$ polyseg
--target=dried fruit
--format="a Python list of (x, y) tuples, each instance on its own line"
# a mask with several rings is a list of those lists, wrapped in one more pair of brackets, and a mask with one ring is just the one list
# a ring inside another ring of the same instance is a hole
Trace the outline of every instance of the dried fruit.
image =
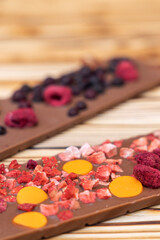
[(23, 183), (27, 183), (31, 181), (32, 179), (32, 174), (26, 171), (22, 171), (22, 174), (17, 178), (17, 182), (20, 184)]
[(7, 202), (16, 202), (16, 197), (12, 195), (13, 196), (9, 195), (7, 196), (3, 199)]
[(134, 153), (134, 150), (131, 148), (121, 148), (120, 151), (120, 157), (129, 159), (133, 157)]
[(96, 194), (99, 199), (107, 199), (111, 197), (111, 195), (110, 191), (106, 188), (101, 188), (96, 190)]
[(126, 82), (131, 82), (137, 80), (138, 76), (138, 72), (136, 68), (132, 62), (130, 61), (121, 61), (121, 62), (117, 64), (115, 72), (116, 76), (117, 76), (122, 79)]
[(72, 185), (68, 185), (62, 194), (62, 195), (61, 199), (64, 200), (70, 199), (73, 198), (79, 199), (78, 198), (79, 189)]
[(47, 177), (45, 172), (39, 172), (39, 170), (36, 174), (35, 178), (33, 179), (33, 183), (38, 186), (42, 185), (46, 185), (44, 184), (48, 183), (49, 180), (48, 177)]
[(40, 210), (43, 215), (48, 216), (56, 215), (58, 213), (59, 209), (58, 204), (40, 204)]
[(79, 198), (81, 202), (82, 200), (82, 202), (87, 204), (88, 203), (94, 203), (96, 199), (96, 194), (97, 193), (93, 192), (87, 190), (85, 191), (84, 191), (80, 193), (79, 194)]
[(73, 213), (69, 210), (63, 210), (65, 211), (60, 211), (62, 212), (58, 213), (58, 215), (57, 215), (59, 219), (63, 221), (66, 220), (67, 220), (73, 217)]
[(98, 167), (96, 172), (95, 177), (99, 179), (100, 180), (104, 181), (108, 181), (111, 173), (111, 168), (110, 167), (105, 165), (102, 165)]
[(69, 146), (71, 147), (66, 148), (66, 150), (58, 155), (61, 160), (64, 161), (68, 161), (73, 159), (80, 158), (80, 152), (78, 148), (74, 146)]
[(94, 149), (87, 143), (86, 143), (82, 145), (80, 149), (80, 152), (83, 158), (84, 156), (85, 158), (91, 154), (94, 153)]
[(35, 166), (36, 167), (38, 163), (35, 161), (31, 159), (29, 160), (28, 161), (26, 167), (29, 169), (33, 170), (34, 168), (35, 170)]
[(21, 167), (21, 165), (16, 161), (18, 160), (12, 160), (11, 163), (10, 163), (8, 168), (11, 169), (17, 169)]
[(98, 150), (103, 152), (108, 156), (106, 157), (110, 158), (116, 155), (117, 153), (117, 148), (114, 144), (110, 143), (105, 143), (103, 144), (99, 146), (98, 145)]
[(52, 168), (53, 167), (57, 167), (58, 165), (56, 157), (52, 156), (54, 157), (42, 157), (42, 160), (44, 167), (48, 167)]
[(4, 212), (5, 210), (6, 212), (7, 206), (7, 202), (4, 201), (4, 199), (0, 198), (0, 213)]
[(0, 135), (5, 135), (7, 132), (6, 128), (4, 126), (0, 126)]
[(104, 162), (105, 162), (106, 158), (104, 153), (101, 151), (97, 151), (99, 152), (96, 152), (92, 154), (87, 157), (87, 160), (93, 163), (94, 164), (100, 164)]
[(82, 186), (84, 190), (91, 190), (96, 186), (98, 185), (99, 181), (98, 179), (94, 180), (90, 179), (84, 177), (84, 178), (81, 179), (80, 186)]
[(20, 176), (22, 174), (20, 170), (14, 169), (16, 170), (12, 170), (12, 171), (6, 173), (6, 175), (7, 177), (16, 178)]
[(160, 157), (154, 153), (148, 152), (143, 152), (145, 153), (140, 153), (135, 156), (135, 160), (136, 160), (138, 164), (149, 166), (153, 168), (159, 169), (160, 171)]

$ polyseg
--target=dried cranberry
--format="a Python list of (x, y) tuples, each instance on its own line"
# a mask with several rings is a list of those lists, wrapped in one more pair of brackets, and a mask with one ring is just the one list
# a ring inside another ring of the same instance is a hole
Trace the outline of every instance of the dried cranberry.
[(17, 91), (16, 90), (12, 96), (12, 101), (17, 102), (21, 101), (26, 100), (26, 93), (22, 92), (24, 91), (18, 90)]
[(29, 169), (35, 169), (35, 167), (36, 167), (38, 163), (35, 161), (31, 159), (29, 160), (28, 161), (26, 167)]
[(0, 127), (0, 135), (2, 135), (6, 134), (7, 131), (5, 127), (1, 126)]
[(65, 105), (71, 101), (72, 95), (71, 89), (69, 87), (54, 85), (50, 85), (52, 86), (47, 87), (44, 91), (43, 95), (46, 102), (51, 105), (54, 106), (61, 106)]
[(90, 99), (94, 99), (96, 97), (96, 93), (94, 89), (87, 89), (84, 94), (85, 98)]
[(78, 115), (78, 109), (75, 107), (71, 108), (68, 110), (68, 116), (72, 117)]
[(80, 101), (76, 103), (76, 108), (79, 110), (83, 110), (87, 108), (87, 106), (85, 102), (84, 101)]
[(18, 109), (10, 112), (8, 113), (7, 114), (5, 118), (5, 124), (10, 127), (20, 128), (29, 127), (36, 125), (38, 121), (36, 116), (33, 110), (29, 108), (21, 108), (23, 109)]

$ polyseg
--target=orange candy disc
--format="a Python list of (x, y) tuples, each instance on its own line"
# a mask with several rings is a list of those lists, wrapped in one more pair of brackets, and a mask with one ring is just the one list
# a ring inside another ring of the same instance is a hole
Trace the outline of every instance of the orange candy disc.
[(110, 183), (109, 188), (110, 192), (117, 197), (122, 198), (129, 197), (133, 197), (138, 195), (142, 192), (143, 188), (143, 187), (140, 181), (139, 181), (135, 178), (131, 176), (120, 176), (115, 179)]
[(75, 160), (73, 160), (68, 162), (63, 165), (63, 170), (68, 173), (75, 173), (81, 175), (85, 175), (89, 173), (92, 169), (93, 168), (92, 164), (88, 161), (79, 159)]
[(27, 212), (20, 214), (15, 217), (14, 216), (13, 222), (20, 225), (27, 227), (34, 228), (34, 229), (44, 227), (47, 223), (47, 219), (44, 215), (39, 212)]
[(17, 201), (19, 204), (28, 203), (34, 204), (38, 204), (46, 200), (47, 198), (48, 200), (48, 196), (43, 190), (33, 186), (28, 186), (30, 187), (25, 187), (20, 190), (17, 195)]

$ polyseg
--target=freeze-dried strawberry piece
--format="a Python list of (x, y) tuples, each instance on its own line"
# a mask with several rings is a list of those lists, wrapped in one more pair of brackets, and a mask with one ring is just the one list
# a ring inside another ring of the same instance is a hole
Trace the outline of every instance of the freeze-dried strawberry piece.
[(36, 185), (31, 181), (27, 183), (26, 186), (27, 187), (32, 186), (33, 187), (37, 187), (37, 185)]
[(120, 149), (120, 157), (129, 159), (133, 157), (134, 153), (134, 150), (131, 148), (124, 148), (126, 147)]
[(5, 171), (5, 166), (2, 162), (2, 164), (0, 164), (0, 174), (3, 174), (7, 171)]
[(91, 154), (94, 153), (94, 149), (87, 143), (86, 143), (82, 145), (80, 149), (80, 152), (83, 158), (84, 156), (85, 158)]
[(101, 151), (97, 151), (99, 152), (96, 152), (88, 156), (87, 155), (87, 160), (93, 163), (94, 164), (99, 164), (103, 163), (106, 159), (105, 154)]
[(160, 140), (159, 139), (155, 139), (152, 141), (151, 142), (148, 148), (148, 151), (151, 152), (156, 149), (159, 148), (160, 148)]
[(18, 186), (12, 189), (9, 193), (10, 194), (16, 194), (24, 187), (21, 185)]
[(43, 171), (46, 173), (47, 177), (53, 177), (60, 174), (60, 171), (54, 167), (55, 168), (45, 167), (47, 166), (43, 167)]
[(42, 190), (46, 192), (48, 192), (49, 187), (54, 186), (55, 186), (55, 183), (54, 182), (50, 182), (48, 183), (44, 185), (43, 184)]
[(51, 199), (53, 199), (56, 195), (58, 192), (58, 191), (55, 185), (53, 185), (49, 187), (48, 190), (48, 194)]
[(134, 148), (135, 152), (144, 152), (148, 150), (147, 144), (146, 146), (139, 146)]
[(54, 157), (42, 157), (43, 166), (46, 167), (51, 167), (49, 168), (55, 167), (59, 166), (58, 165), (56, 157), (52, 156)]
[(80, 206), (79, 202), (75, 199), (68, 199), (70, 200), (66, 200), (58, 202), (58, 205), (62, 208), (73, 210), (74, 209), (75, 210), (80, 208)]
[(99, 151), (105, 152), (104, 153), (108, 156), (106, 157), (110, 158), (114, 156), (117, 155), (117, 148), (114, 144), (110, 143), (105, 143), (107, 144), (104, 144), (100, 146), (99, 147)]
[(5, 210), (6, 212), (7, 207), (7, 203), (4, 199), (0, 198), (0, 213), (4, 212)]
[(31, 159), (29, 160), (28, 161), (26, 166), (28, 169), (32, 169), (31, 170), (35, 169), (35, 167), (39, 164), (37, 162)]
[(19, 177), (22, 173), (20, 170), (15, 170), (17, 169), (11, 171), (6, 173), (7, 178), (8, 177), (15, 178)]
[(69, 201), (71, 201), (70, 205), (70, 209), (73, 210), (79, 209), (80, 208), (80, 204), (76, 199), (72, 199)]
[(73, 146), (68, 147), (64, 152), (63, 152), (58, 155), (62, 161), (68, 161), (73, 159), (80, 158), (80, 151), (77, 147)]
[[(109, 184), (109, 182), (99, 181), (99, 185), (106, 186), (110, 185)], [(111, 172), (111, 174), (112, 174), (112, 173)]]
[(49, 104), (56, 107), (65, 105), (71, 101), (72, 97), (72, 93), (71, 88), (70, 88), (66, 86), (52, 85), (47, 87), (46, 87), (43, 93), (44, 100)]
[(62, 170), (61, 172), (61, 176), (62, 178), (66, 178), (69, 174), (66, 172)]
[(94, 177), (95, 175), (95, 171), (93, 170), (88, 173), (88, 174), (90, 177)]
[(116, 164), (121, 165), (122, 163), (122, 159), (106, 159), (105, 162), (106, 163), (110, 165), (111, 164)]
[(0, 189), (0, 197), (5, 196), (7, 195), (7, 191), (4, 187), (4, 189)]
[(37, 118), (32, 108), (20, 108), (22, 109), (17, 109), (13, 111), (8, 112), (5, 117), (5, 124), (10, 127), (20, 128), (29, 127), (36, 125), (38, 122)]
[(78, 178), (78, 174), (74, 173), (70, 173), (66, 178), (71, 178), (69, 179), (73, 180)]
[(69, 210), (65, 210), (59, 213), (57, 214), (59, 215), (57, 215), (60, 220), (64, 221), (72, 218), (73, 217), (73, 213)]
[(22, 204), (20, 204), (18, 205), (18, 209), (23, 211), (28, 212), (32, 211), (36, 206), (36, 204), (26, 203)]
[(62, 180), (61, 176), (58, 175), (53, 178), (57, 180), (57, 181), (61, 181)]
[(91, 190), (96, 186), (98, 185), (99, 181), (98, 179), (94, 180), (90, 179), (88, 179), (84, 177), (85, 178), (81, 179), (80, 186), (82, 186), (84, 190)]
[(53, 197), (50, 199), (54, 202), (60, 201), (58, 200), (60, 199), (62, 195), (62, 191), (58, 191), (60, 192), (56, 192), (58, 193)]
[(104, 181), (108, 181), (111, 173), (111, 168), (110, 167), (105, 165), (102, 165), (98, 167), (96, 172), (95, 177), (99, 179), (100, 180)]
[(59, 209), (58, 204), (40, 204), (40, 210), (43, 215), (48, 216), (56, 215), (58, 213)]
[(69, 209), (69, 207), (70, 209), (71, 199), (67, 199), (69, 200), (66, 200), (58, 202), (58, 205), (62, 208)]
[(100, 199), (107, 199), (111, 197), (111, 195), (110, 191), (106, 188), (100, 188), (102, 189), (97, 189), (96, 192), (97, 197)]
[(140, 138), (133, 140), (133, 144), (135, 144), (137, 146), (143, 146), (148, 145), (148, 142), (147, 137), (140, 137)]
[(62, 195), (61, 199), (64, 200), (65, 200), (73, 198), (79, 199), (78, 198), (79, 189), (72, 185), (68, 185), (65, 190), (62, 194)]
[(60, 184), (59, 183), (59, 181), (57, 181), (55, 177), (54, 178), (50, 178), (50, 181), (54, 183), (56, 185)]
[(138, 71), (135, 66), (131, 61), (124, 61), (126, 60), (119, 62), (116, 67), (115, 72), (116, 76), (122, 79), (126, 82), (131, 82), (137, 80), (139, 73), (138, 75)]
[(113, 164), (108, 166), (111, 168), (112, 172), (116, 172), (114, 173), (119, 172), (123, 172), (123, 171), (120, 167), (120, 166)]
[(154, 134), (150, 134), (146, 136), (149, 141), (151, 141), (155, 139), (155, 138)]
[(111, 175), (111, 179), (113, 180), (121, 175), (116, 175), (115, 172), (112, 172)]
[[(160, 139), (160, 130), (158, 130), (154, 132), (153, 135), (158, 138)], [(152, 138), (152, 140), (153, 140), (153, 139)]]
[(113, 144), (119, 148), (122, 146), (123, 142), (123, 140), (118, 140), (120, 141), (114, 141)]
[(4, 175), (0, 174), (0, 181), (5, 181), (6, 179), (6, 177)]
[(140, 164), (152, 167), (160, 170), (160, 157), (154, 153), (148, 152), (143, 152), (145, 153), (140, 153), (135, 156), (135, 160), (136, 160), (138, 164)]
[(58, 190), (63, 188), (67, 186), (67, 185), (66, 181), (61, 181), (58, 185)]
[(0, 188), (6, 188), (7, 186), (6, 181), (0, 181)]
[(22, 174), (17, 178), (17, 182), (20, 184), (23, 183), (27, 183), (31, 181), (32, 179), (32, 174), (26, 171), (22, 171)]
[(21, 168), (21, 165), (16, 161), (18, 160), (12, 160), (11, 163), (10, 163), (8, 168), (11, 169), (16, 169)]
[(10, 196), (5, 196), (4, 200), (7, 202), (16, 202), (16, 197), (12, 195), (8, 195)]
[(101, 145), (107, 144), (112, 142), (108, 139), (106, 139)]
[(35, 178), (33, 179), (33, 183), (38, 186), (42, 185), (46, 185), (44, 184), (48, 183), (49, 180), (48, 177), (47, 177), (45, 172), (39, 172), (39, 170), (36, 174)]
[(41, 165), (37, 165), (34, 170), (33, 173), (34, 174), (36, 175), (38, 171), (39, 172), (43, 172), (43, 167)]
[(79, 192), (79, 197), (80, 201), (82, 201), (84, 203), (94, 203), (96, 199), (96, 193), (95, 192), (91, 192), (91, 191), (86, 190), (84, 191), (80, 193)]
[(6, 186), (10, 189), (8, 190), (12, 190), (16, 185), (16, 180), (14, 179), (7, 179), (6, 182)]

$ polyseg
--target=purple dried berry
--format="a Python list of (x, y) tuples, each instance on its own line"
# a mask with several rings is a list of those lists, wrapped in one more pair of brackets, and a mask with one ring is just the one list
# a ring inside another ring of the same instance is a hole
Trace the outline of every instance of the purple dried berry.
[(76, 108), (79, 110), (83, 110), (87, 108), (87, 106), (85, 102), (81, 101), (79, 101), (78, 103), (77, 101)]
[(87, 89), (84, 94), (85, 98), (90, 99), (94, 99), (96, 97), (96, 93), (94, 89)]
[(78, 115), (78, 109), (75, 107), (71, 108), (70, 108), (68, 112), (68, 116), (72, 117)]
[(37, 162), (31, 159), (29, 160), (28, 161), (26, 167), (29, 169), (33, 169), (31, 170), (35, 169), (36, 165), (37, 167)]
[(16, 90), (12, 96), (12, 101), (17, 102), (26, 100), (26, 93), (22, 92), (24, 91), (18, 90), (17, 91)]

